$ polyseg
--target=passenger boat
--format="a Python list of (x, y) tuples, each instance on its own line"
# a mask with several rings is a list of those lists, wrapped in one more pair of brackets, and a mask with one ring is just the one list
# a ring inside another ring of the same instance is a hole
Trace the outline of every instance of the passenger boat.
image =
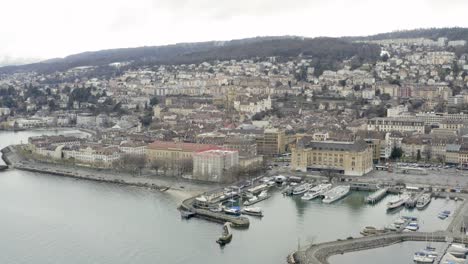
[(435, 259), (438, 256), (433, 257), (425, 252), (423, 251), (418, 251), (420, 252), (415, 252), (413, 259), (415, 262), (420, 263), (433, 263)]
[(223, 226), (223, 231), (221, 236), (220, 236), (216, 242), (221, 245), (224, 245), (230, 242), (231, 242), (232, 238), (232, 233), (230, 227), (231, 227), (231, 223), (230, 222), (226, 222)]
[(404, 205), (407, 200), (409, 199), (409, 195), (405, 194), (403, 194), (388, 202), (387, 206), (387, 210), (390, 210), (395, 209), (399, 207)]
[(263, 213), (261, 208), (259, 207), (246, 207), (242, 209), (242, 214), (254, 216), (263, 217)]
[(310, 183), (304, 183), (293, 189), (293, 195), (298, 195), (302, 194), (306, 192), (313, 187), (312, 186)]
[(303, 200), (311, 200), (316, 198), (324, 194), (324, 193), (332, 188), (332, 184), (321, 184), (319, 185), (314, 187), (305, 193), (301, 198)]
[(332, 203), (346, 196), (350, 191), (350, 186), (338, 186), (324, 193), (324, 198), (322, 201), (322, 202), (327, 203)]
[(425, 193), (419, 197), (417, 201), (416, 208), (420, 210), (424, 209), (431, 201), (431, 195), (427, 193)]

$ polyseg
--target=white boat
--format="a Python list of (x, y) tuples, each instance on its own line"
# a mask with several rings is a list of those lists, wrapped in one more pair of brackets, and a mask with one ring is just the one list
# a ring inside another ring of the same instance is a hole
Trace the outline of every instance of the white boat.
[(350, 186), (338, 186), (324, 193), (324, 198), (322, 201), (322, 202), (327, 203), (332, 203), (346, 196), (350, 191)]
[(425, 252), (421, 251), (417, 252), (415, 252), (413, 259), (415, 262), (420, 263), (433, 263), (435, 259), (435, 258), (432, 257)]
[(448, 248), (447, 252), (451, 254), (456, 257), (465, 257), (468, 253), (468, 248), (463, 244), (458, 244), (454, 243)]
[(419, 197), (417, 201), (416, 208), (420, 210), (426, 207), (431, 201), (431, 195), (427, 193), (425, 193)]
[(264, 198), (268, 196), (268, 194), (267, 190), (263, 190), (258, 196), (258, 198)]
[(314, 187), (305, 193), (301, 198), (303, 200), (311, 200), (316, 198), (324, 194), (324, 193), (332, 188), (332, 184), (321, 184)]
[(419, 226), (417, 222), (412, 222), (408, 224), (405, 229), (411, 231), (417, 231), (419, 228)]
[(452, 254), (453, 253), (447, 252), (442, 258), (440, 262), (440, 263), (449, 264), (462, 264), (466, 263), (466, 259), (462, 258), (459, 258)]
[(252, 204), (258, 201), (258, 197), (257, 196), (253, 196), (253, 197), (249, 199), (243, 203), (245, 205)]
[(294, 188), (293, 191), (293, 195), (297, 195), (302, 194), (306, 192), (312, 188), (312, 185), (309, 183), (305, 183), (300, 185), (299, 186)]
[(244, 214), (249, 215), (262, 217), (263, 215), (262, 209), (259, 207), (245, 207), (244, 209), (243, 207), (242, 214)]
[(410, 197), (410, 196), (406, 194), (403, 194), (388, 202), (387, 207), (388, 210), (396, 209), (397, 208), (405, 204), (405, 203)]

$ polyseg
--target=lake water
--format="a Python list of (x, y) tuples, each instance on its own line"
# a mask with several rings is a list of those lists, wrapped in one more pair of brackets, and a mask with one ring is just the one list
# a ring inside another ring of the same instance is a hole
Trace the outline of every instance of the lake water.
[[(364, 226), (382, 227), (390, 223), (399, 215), (414, 215), (421, 218), (421, 231), (441, 230), (447, 228), (450, 218), (444, 221), (437, 218), (437, 214), (443, 210), (455, 211), (457, 202), (443, 199), (433, 200), (429, 207), (422, 211), (405, 209), (388, 215), (384, 206), (391, 197), (387, 197), (375, 206), (362, 203), (366, 192), (355, 192), (344, 199), (333, 204), (322, 204), (319, 200), (303, 201), (299, 198), (283, 197), (278, 190), (270, 199), (258, 204), (264, 211), (265, 216), (261, 219), (252, 217), (249, 230), (234, 230), (233, 241), (222, 249), (215, 242), (221, 232), (221, 225), (199, 219), (182, 220), (176, 208), (182, 198), (178, 195), (137, 188), (13, 170), (0, 172), (0, 249), (0, 264), (30, 263), (39, 264), (68, 264), (97, 263), (101, 264), (154, 263), (285, 263), (286, 256), (291, 252), (312, 242), (322, 242), (351, 236), (356, 237)], [(27, 141), (28, 136), (41, 135), (44, 131), (0, 132), (0, 147)], [(336, 255), (331, 263), (375, 263), (375, 258), (368, 261), (359, 257), (343, 262)], [(385, 258), (391, 254), (386, 249), (364, 252)], [(52, 131), (47, 134), (59, 133)]]

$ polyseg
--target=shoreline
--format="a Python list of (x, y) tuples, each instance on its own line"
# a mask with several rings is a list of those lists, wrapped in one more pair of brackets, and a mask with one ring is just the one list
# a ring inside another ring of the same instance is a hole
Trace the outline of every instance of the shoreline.
[(65, 177), (102, 182), (139, 187), (168, 192), (175, 193), (179, 196), (190, 197), (218, 187), (217, 185), (207, 183), (195, 182), (177, 178), (156, 176), (152, 177), (144, 176), (137, 177), (129, 174), (108, 170), (100, 170), (92, 168), (75, 166), (70, 166), (62, 164), (31, 162), (20, 155), (16, 150), (15, 146), (8, 146), (1, 150), (2, 155), (2, 159), (10, 168), (14, 168), (19, 170)]

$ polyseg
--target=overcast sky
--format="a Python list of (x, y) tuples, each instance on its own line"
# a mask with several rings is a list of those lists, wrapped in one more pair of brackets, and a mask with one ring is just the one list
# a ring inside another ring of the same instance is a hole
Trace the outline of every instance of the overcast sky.
[(45, 58), (60, 57), (80, 52), (112, 48), (159, 45), (183, 42), (192, 42), (212, 40), (225, 40), (268, 35), (297, 35), (310, 37), (323, 36), (366, 35), (403, 29), (455, 26), (468, 27), (468, 1), (461, 0), (274, 0), (1, 0), (0, 25), (0, 56)]

